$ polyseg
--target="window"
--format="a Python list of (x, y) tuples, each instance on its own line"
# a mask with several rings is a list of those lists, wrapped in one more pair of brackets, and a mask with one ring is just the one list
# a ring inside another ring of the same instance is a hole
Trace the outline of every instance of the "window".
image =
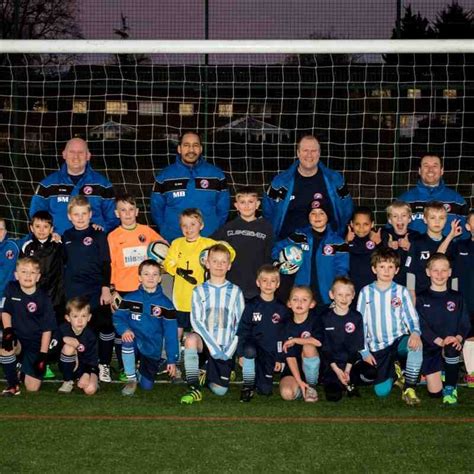
[(86, 114), (88, 110), (88, 105), (87, 101), (83, 100), (74, 100), (73, 103), (73, 113), (76, 114)]
[(222, 103), (218, 105), (218, 113), (219, 117), (232, 117), (233, 113), (233, 104), (231, 103)]
[(164, 103), (160, 102), (150, 101), (152, 102), (140, 102), (139, 105), (139, 115), (146, 116), (159, 116), (163, 115), (163, 104)]
[(457, 96), (457, 90), (455, 89), (444, 89), (443, 92), (443, 97), (449, 99), (458, 97)]
[(180, 103), (179, 106), (179, 115), (184, 116), (192, 116), (194, 113), (194, 104), (192, 103)]
[(387, 97), (391, 97), (391, 90), (389, 89), (375, 89), (371, 91), (371, 96), (374, 97), (383, 97), (381, 98)]
[(48, 112), (48, 109), (47, 102), (42, 100), (38, 100), (34, 102), (32, 110), (35, 112), (39, 112), (41, 113)]
[(417, 98), (415, 99), (421, 98), (421, 89), (415, 88), (411, 88), (407, 90), (407, 97), (410, 98)]
[(106, 101), (106, 113), (112, 115), (124, 115), (128, 114), (128, 104), (127, 102), (119, 101)]
[(456, 123), (457, 118), (456, 113), (447, 113), (449, 114), (444, 114), (439, 117), (441, 122), (442, 123), (446, 125), (455, 125)]

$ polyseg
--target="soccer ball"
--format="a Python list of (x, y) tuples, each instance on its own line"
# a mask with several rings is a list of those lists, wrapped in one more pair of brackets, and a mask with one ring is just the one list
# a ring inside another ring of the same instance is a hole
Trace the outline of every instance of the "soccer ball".
[(298, 271), (301, 266), (303, 262), (303, 251), (299, 246), (295, 245), (288, 245), (281, 250), (279, 254), (279, 267), (280, 273), (289, 275), (294, 274)]
[(205, 268), (206, 268), (205, 264), (207, 260), (209, 251), (209, 248), (205, 248), (205, 249), (201, 251), (199, 257), (199, 261), (202, 267)]
[(169, 245), (166, 241), (158, 240), (150, 243), (147, 249), (147, 257), (156, 261), (161, 265), (164, 261), (169, 249)]
[[(204, 249), (200, 252), (199, 259), (200, 263), (203, 268), (206, 268), (206, 262), (208, 257), (209, 249), (211, 247), (209, 247)], [(220, 244), (225, 246), (228, 248), (231, 255), (231, 262), (233, 262), (235, 258), (235, 251), (228, 242), (224, 241), (216, 241), (214, 245), (216, 244)]]

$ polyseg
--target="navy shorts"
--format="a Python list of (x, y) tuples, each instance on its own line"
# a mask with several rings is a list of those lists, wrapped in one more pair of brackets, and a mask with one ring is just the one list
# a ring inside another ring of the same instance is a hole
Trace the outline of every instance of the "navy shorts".
[(232, 370), (234, 370), (235, 366), (234, 359), (226, 360), (215, 359), (211, 356), (205, 343), (203, 341), (203, 351), (197, 355), (199, 355), (199, 366), (206, 371), (206, 386), (212, 383), (224, 387), (228, 387)]
[(422, 375), (429, 375), (437, 372), (441, 372), (443, 367), (443, 363), (442, 348), (437, 346), (438, 347), (431, 346), (425, 347), (424, 345), (423, 350), (423, 361), (421, 371)]
[[(302, 359), (301, 357), (296, 358), (301, 379), (306, 382), (305, 378), (305, 375), (303, 370)], [(287, 362), (285, 362), (284, 370), (283, 371), (281, 375), (281, 379), (282, 379), (287, 376), (293, 376), (292, 372), (291, 371)]]
[(181, 328), (185, 330), (189, 330), (191, 329), (190, 316), (190, 312), (178, 311), (176, 311), (176, 316), (178, 327), (179, 328)]
[(24, 343), (24, 341), (20, 341), (21, 347), (21, 352), (17, 359), (21, 362), (21, 373), (32, 377), (39, 380), (43, 380), (43, 375), (37, 372), (34, 367), (35, 361), (36, 361), (40, 351), (37, 348), (31, 347)]
[(140, 365), (139, 370), (140, 374), (144, 376), (147, 380), (154, 380), (156, 374), (160, 371), (163, 364), (165, 362), (164, 359), (154, 359), (140, 355)]
[(395, 361), (406, 358), (407, 344), (409, 336), (405, 335), (399, 338), (390, 346), (384, 349), (372, 353), (377, 363), (377, 374), (374, 383), (378, 384), (383, 382), (390, 378), (394, 380), (396, 379), (395, 365)]
[(98, 366), (93, 366), (79, 362), (78, 361), (78, 365), (76, 368), (74, 372), (74, 378), (75, 380), (79, 379), (82, 375), (87, 374), (92, 375), (90, 374), (94, 374), (98, 375), (99, 371)]

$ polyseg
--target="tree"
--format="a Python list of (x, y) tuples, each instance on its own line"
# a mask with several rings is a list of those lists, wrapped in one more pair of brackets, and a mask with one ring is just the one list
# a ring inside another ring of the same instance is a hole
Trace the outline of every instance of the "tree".
[(442, 39), (470, 39), (474, 38), (474, 12), (471, 10), (465, 12), (464, 8), (454, 1), (452, 4), (447, 6), (443, 11), (438, 14), (434, 24), (434, 30), (437, 38)]

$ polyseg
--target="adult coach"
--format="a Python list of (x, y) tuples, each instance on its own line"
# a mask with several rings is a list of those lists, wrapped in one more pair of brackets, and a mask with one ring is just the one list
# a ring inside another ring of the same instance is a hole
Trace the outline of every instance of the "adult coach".
[(285, 238), (298, 228), (308, 226), (308, 210), (312, 201), (317, 200), (322, 201), (328, 210), (329, 224), (334, 231), (343, 236), (353, 211), (353, 202), (341, 174), (324, 166), (320, 161), (320, 144), (318, 139), (311, 135), (304, 135), (297, 144), (297, 160), (285, 171), (275, 177), (263, 198), (263, 216), (272, 223), (277, 240)]
[(177, 150), (176, 161), (162, 170), (157, 176), (151, 197), (151, 211), (152, 219), (159, 229), (160, 234), (170, 242), (176, 238), (182, 236), (179, 219), (181, 212), (187, 208), (199, 208), (204, 218), (204, 227), (200, 234), (207, 237), (227, 221), (230, 204), (230, 195), (228, 190), (224, 173), (217, 167), (205, 161), (202, 152), (201, 138), (197, 132), (188, 131), (182, 135)]
[(92, 225), (108, 232), (116, 227), (119, 222), (115, 214), (115, 208), (114, 193), (112, 185), (103, 175), (93, 170), (90, 164), (91, 154), (85, 141), (80, 138), (73, 138), (67, 142), (62, 154), (64, 162), (59, 170), (51, 174), (41, 181), (31, 202), (30, 211), (30, 219), (36, 212), (41, 210), (48, 211), (52, 217), (55, 232), (61, 235), (72, 226), (67, 215), (67, 208), (70, 197), (83, 194), (90, 202), (92, 213)]
[(444, 171), (442, 160), (438, 155), (432, 154), (425, 154), (421, 159), (418, 171), (420, 178), (416, 186), (410, 189), (401, 195), (399, 199), (409, 204), (412, 210), (412, 221), (409, 226), (410, 229), (423, 233), (426, 233), (426, 224), (423, 218), (424, 209), (426, 204), (431, 201), (437, 201), (443, 203), (448, 213), (448, 218), (442, 234), (447, 235), (450, 230), (452, 221), (456, 219), (461, 220), (460, 224), (466, 236), (465, 223), (468, 210), (468, 206), (464, 198), (455, 191), (446, 186), (442, 178)]

